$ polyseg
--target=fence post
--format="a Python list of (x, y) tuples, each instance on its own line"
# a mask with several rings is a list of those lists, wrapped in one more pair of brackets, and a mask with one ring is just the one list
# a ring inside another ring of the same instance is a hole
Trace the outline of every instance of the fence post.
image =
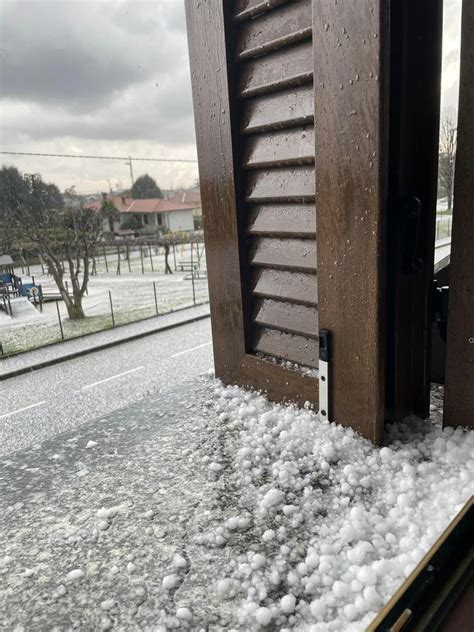
[(149, 255), (150, 259), (151, 267), (152, 272), (154, 272), (154, 266), (152, 252), (152, 247), (150, 243), (149, 250)]
[(105, 265), (106, 269), (106, 273), (110, 272), (109, 271), (107, 258), (106, 247), (104, 244), (103, 250)]
[(118, 243), (117, 248), (117, 266), (116, 275), (120, 275), (121, 273), (121, 269), (120, 250), (120, 246)]
[(129, 273), (131, 273), (131, 266), (130, 251), (128, 243), (126, 246), (126, 253), (127, 261), (128, 265)]
[(196, 305), (195, 289), (194, 270), (193, 250), (193, 245), (191, 242), (191, 265), (192, 283), (193, 303), (193, 305)]
[(115, 320), (113, 308), (113, 304), (112, 299), (111, 292), (109, 289), (108, 295), (109, 293), (109, 298), (111, 314), (112, 322), (112, 327), (115, 327)]
[(61, 336), (61, 337), (64, 342), (64, 333), (61, 318), (59, 306), (59, 302), (57, 301), (56, 300), (56, 304), (58, 319), (60, 328)]
[(143, 251), (143, 247), (141, 243), (140, 246), (140, 252), (141, 264), (142, 276), (144, 273), (144, 262)]
[(156, 286), (156, 282), (153, 282), (154, 296), (155, 305), (156, 315), (160, 314), (159, 313), (158, 308), (157, 295)]
[(176, 256), (175, 248), (175, 244), (172, 245), (173, 251), (174, 268), (175, 272), (177, 271)]

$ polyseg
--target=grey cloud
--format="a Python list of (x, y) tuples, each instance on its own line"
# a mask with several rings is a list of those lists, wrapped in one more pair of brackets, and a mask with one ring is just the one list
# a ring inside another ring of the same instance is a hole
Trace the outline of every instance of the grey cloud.
[(24, 139), (38, 140), (59, 139), (66, 136), (70, 137), (117, 141), (126, 140), (152, 140), (171, 145), (194, 142), (194, 124), (192, 115), (190, 82), (188, 69), (184, 66), (180, 72), (158, 84), (150, 80), (138, 85), (130, 86), (118, 93), (102, 107), (95, 108), (92, 112), (77, 114), (58, 107), (40, 104), (23, 107), (17, 100), (4, 103), (3, 110), (4, 144), (15, 146)]
[(66, 110), (83, 113), (118, 97), (119, 93), (132, 85), (141, 83), (148, 78), (158, 83), (172, 71), (177, 64), (188, 63), (180, 53), (185, 47), (185, 34), (169, 26), (166, 22), (185, 21), (181, 2), (166, 5), (166, 11), (162, 11), (160, 4), (153, 2), (33, 2), (28, 1), (6, 2), (3, 10), (1, 31), (3, 54), (1, 59), (2, 96), (38, 103), (59, 105)]

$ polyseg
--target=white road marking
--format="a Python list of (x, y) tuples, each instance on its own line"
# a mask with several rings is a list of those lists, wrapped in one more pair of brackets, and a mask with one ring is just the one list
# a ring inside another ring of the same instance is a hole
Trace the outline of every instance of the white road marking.
[(172, 355), (171, 358), (174, 358), (193, 351), (204, 347), (209, 345), (213, 343), (211, 341), (201, 345), (188, 349), (185, 350)]
[(33, 408), (38, 407), (46, 403), (46, 399), (37, 403), (35, 403), (25, 407), (0, 416), (0, 420), (11, 416), (16, 414)]
[(87, 385), (82, 387), (81, 390), (85, 390), (101, 384), (118, 378), (131, 373), (135, 372), (144, 368), (144, 366), (140, 366), (135, 368), (112, 376), (96, 382)]

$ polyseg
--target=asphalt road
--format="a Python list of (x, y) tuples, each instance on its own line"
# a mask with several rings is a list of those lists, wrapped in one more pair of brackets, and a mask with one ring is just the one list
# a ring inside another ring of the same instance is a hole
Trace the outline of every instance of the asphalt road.
[(162, 392), (200, 374), (209, 371), (213, 367), (210, 321), (206, 319), (104, 350), (10, 379), (0, 383), (0, 455), (9, 454), (27, 446), (33, 445), (135, 402), (153, 393)]

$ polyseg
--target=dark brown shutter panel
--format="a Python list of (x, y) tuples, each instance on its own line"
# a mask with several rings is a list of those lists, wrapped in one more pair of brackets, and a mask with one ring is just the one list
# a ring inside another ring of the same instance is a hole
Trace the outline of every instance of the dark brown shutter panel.
[[(266, 389), (271, 397), (318, 404), (318, 380), (305, 374), (318, 367), (318, 340), (316, 228), (314, 155), (312, 0), (296, 0), (292, 2), (224, 2), (216, 0), (194, 4), (186, 3), (190, 50), (210, 286), (215, 287), (211, 297), (216, 364), (217, 375), (223, 379)], [(230, 293), (233, 298), (233, 321), (223, 312)], [(203, 164), (212, 159), (214, 170), (216, 166), (216, 151), (224, 165), (213, 172)], [(228, 246), (229, 256), (225, 269), (220, 265)], [(287, 369), (282, 363), (298, 365), (298, 371)], [(223, 242), (218, 244), (224, 230), (229, 231)], [(233, 361), (225, 357), (226, 353), (235, 355)], [(227, 336), (233, 344), (226, 350)], [(225, 182), (221, 181), (225, 169)]]
[(473, 171), (474, 149), (474, 41), (472, 37), (474, 26), (474, 4), (469, 0), (463, 2), (459, 112), (457, 135), (457, 147), (454, 194), (453, 226), (450, 271), (450, 283), (445, 390), (444, 422), (449, 425), (474, 427), (474, 182)]
[(316, 161), (316, 199), (318, 234), (318, 271), (320, 326), (332, 331), (332, 419), (353, 427), (374, 441), (381, 440), (384, 418), (384, 317), (380, 310), (384, 289), (384, 217), (386, 201), (385, 172), (387, 109), (386, 85), (382, 79), (387, 76), (387, 17), (383, 11), (387, 3), (381, 0), (360, 3), (349, 0), (313, 3), (314, 34)]
[[(312, 296), (317, 297), (316, 260), (316, 213), (314, 203), (315, 180), (314, 169), (314, 130), (311, 105), (313, 68), (311, 0), (299, 0), (278, 6), (269, 3), (264, 12), (251, 20), (241, 18), (234, 32), (236, 48), (233, 54), (239, 75), (239, 143), (242, 147), (241, 162), (244, 198), (242, 206), (246, 236), (246, 254), (253, 278), (260, 279), (264, 273), (283, 274), (287, 287), (292, 285), (294, 275), (306, 274), (307, 284), (313, 288)], [(301, 305), (288, 291), (282, 293), (277, 286), (267, 283), (265, 297), (254, 294), (255, 286), (251, 282), (248, 289), (251, 306), (247, 322), (248, 350), (307, 367), (316, 367), (318, 362), (318, 317), (316, 304)], [(272, 124), (249, 125), (248, 111), (256, 112), (263, 99), (267, 99), (265, 110), (273, 112)], [(291, 111), (294, 97), (302, 93), (306, 97), (307, 117), (288, 117), (284, 109)], [(278, 98), (282, 107), (274, 111)]]
[[(387, 380), (386, 406), (389, 419), (401, 419), (413, 413), (423, 418), (429, 416), (431, 331), (432, 325), (431, 302), (431, 288), (433, 272), (436, 206), (441, 66), (442, 0), (402, 0), (390, 3), (390, 24), (391, 38), (389, 159), (388, 176), (389, 204), (387, 222), (387, 305), (384, 316), (389, 334), (386, 354), (387, 364), (386, 368)], [(419, 200), (421, 207), (419, 221), (407, 222), (408, 209), (404, 201), (415, 197)]]
[(186, 9), (193, 92), (201, 191), (206, 239), (206, 247), (216, 375), (225, 381), (238, 381), (240, 360), (245, 351), (243, 307), (241, 286), (235, 170), (231, 128), (231, 114), (229, 104), (229, 77), (228, 73), (223, 5), (221, 1), (186, 2)]

